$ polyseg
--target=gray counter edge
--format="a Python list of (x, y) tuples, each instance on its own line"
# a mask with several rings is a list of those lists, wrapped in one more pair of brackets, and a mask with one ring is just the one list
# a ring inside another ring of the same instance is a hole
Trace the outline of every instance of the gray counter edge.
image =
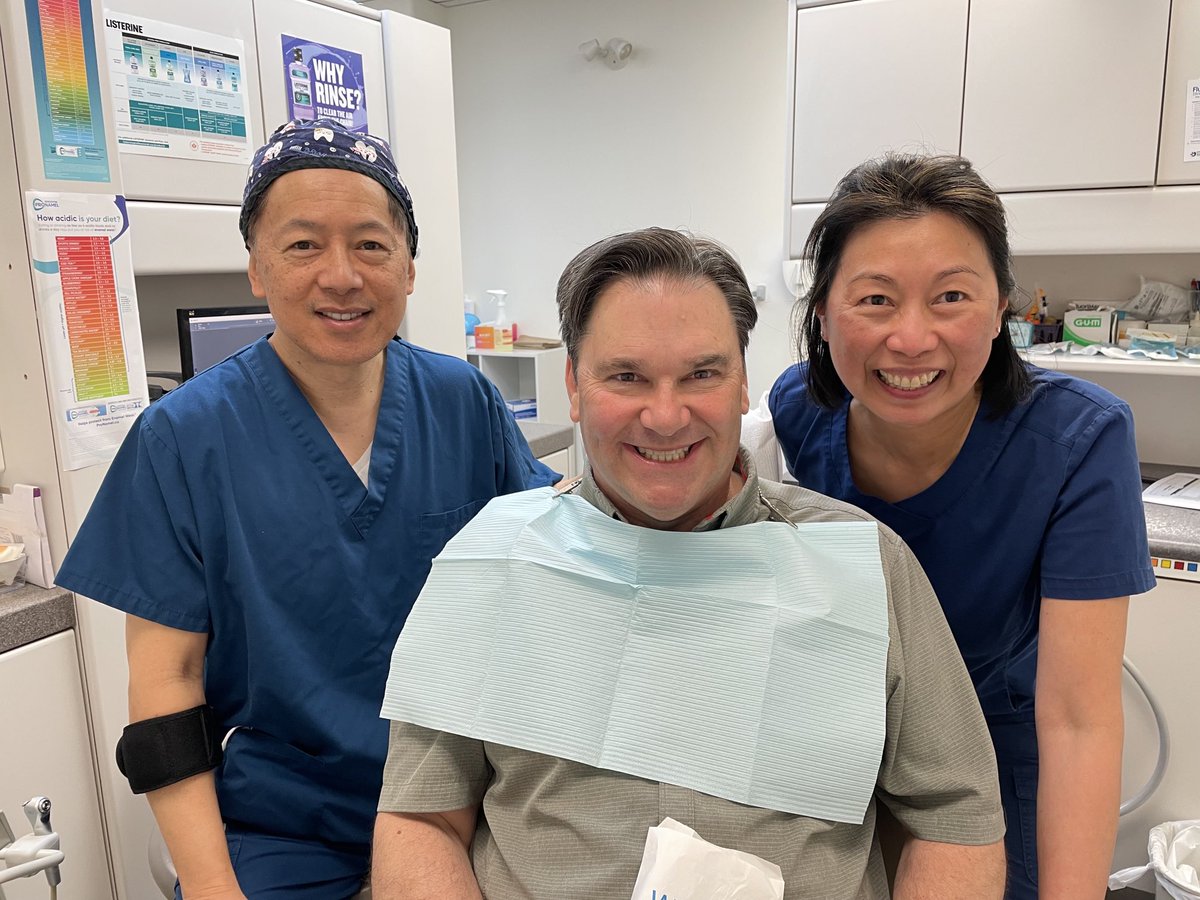
[(76, 620), (73, 594), (62, 588), (45, 589), (27, 584), (20, 589), (0, 594), (0, 654), (12, 650), (75, 627)]
[(530, 420), (517, 420), (517, 424), (530, 447), (535, 458), (544, 457), (572, 446), (574, 442), (574, 427), (570, 424), (561, 425)]

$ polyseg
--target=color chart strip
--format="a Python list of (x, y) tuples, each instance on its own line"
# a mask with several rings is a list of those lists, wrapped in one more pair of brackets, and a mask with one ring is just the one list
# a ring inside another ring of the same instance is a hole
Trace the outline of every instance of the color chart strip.
[(25, 0), (33, 71), (32, 75), (37, 103), (41, 152), (46, 177), (51, 179), (109, 182), (108, 155), (99, 87), (95, 42), (90, 0)]
[(82, 34), (82, 26), (78, 1), (56, 0), (45, 0), (41, 3), (42, 21), (42, 43), (46, 69), (47, 87), (54, 139), (57, 144), (96, 144), (96, 136), (91, 117)]
[(129, 381), (111, 253), (108, 238), (101, 236), (56, 236), (56, 243), (73, 375), (76, 402), (129, 394)]

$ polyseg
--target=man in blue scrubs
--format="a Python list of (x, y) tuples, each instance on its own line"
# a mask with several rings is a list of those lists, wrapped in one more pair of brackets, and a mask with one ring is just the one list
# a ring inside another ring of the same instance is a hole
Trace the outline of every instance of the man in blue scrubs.
[(417, 231), (410, 200), (385, 141), (320, 120), (286, 124), (255, 154), (240, 216), (253, 294), (269, 304), (276, 331), (170, 393), (141, 416), (122, 446), (59, 574), (59, 584), (127, 612), (130, 720), (117, 755), (135, 791), (147, 793), (187, 897), (351, 897), (365, 878), (389, 728), (378, 716), (391, 649), (436, 553), (493, 496), (552, 483), (557, 475), (535, 461), (498, 393), (472, 366), (396, 339), (414, 281)]

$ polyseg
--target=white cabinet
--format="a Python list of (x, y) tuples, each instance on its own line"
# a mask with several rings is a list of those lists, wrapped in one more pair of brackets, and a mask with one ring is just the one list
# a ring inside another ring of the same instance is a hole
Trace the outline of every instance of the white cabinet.
[[(1200, 744), (1200, 719), (1197, 715), (1194, 682), (1195, 636), (1200, 628), (1200, 583), (1160, 577), (1153, 591), (1130, 599), (1125, 655), (1139, 670), (1159, 704), (1170, 730), (1171, 757), (1162, 783), (1144, 806), (1121, 818), (1112, 870), (1146, 863), (1148, 830), (1161, 822), (1200, 818), (1200, 769), (1195, 765), (1197, 748)], [(1125, 727), (1122, 797), (1127, 799), (1144, 784), (1153, 769), (1157, 753), (1157, 729), (1146, 702), (1126, 676), (1124, 693)]]
[[(1186, 131), (1186, 114), (1189, 106), (1200, 102), (1200, 97), (1193, 97), (1188, 82), (1200, 80), (1200, 0), (1175, 0), (1172, 5), (1162, 116), (1162, 124), (1157, 183), (1161, 185), (1188, 183), (1195, 184), (1200, 183), (1200, 156), (1185, 156), (1185, 141), (1199, 137)], [(1196, 115), (1194, 124), (1200, 124), (1200, 115)]]
[(1154, 183), (1170, 1), (1161, 0), (972, 0), (966, 58), (966, 86), (963, 105), (962, 154), (973, 161), (997, 191), (1123, 186), (1148, 186)]
[[(61, 867), (62, 879), (58, 895), (63, 900), (109, 900), (113, 897), (76, 647), (75, 632), (68, 630), (0, 655), (0, 805), (17, 837), (31, 830), (20, 805), (34, 796), (45, 795), (52, 801), (51, 824), (60, 836), (65, 859)], [(44, 900), (49, 891), (44, 874), (4, 884), (3, 890), (8, 900)]]
[(573, 447), (569, 447), (539, 458), (541, 462), (562, 475), (564, 479), (571, 479), (576, 473), (576, 468)]
[(565, 386), (566, 351), (564, 347), (543, 350), (514, 350), (510, 352), (486, 350), (468, 351), (467, 358), (470, 363), (477, 366), (496, 386), (505, 400), (534, 399), (537, 404), (537, 421), (552, 424), (570, 424), (569, 403)]
[(792, 199), (794, 203), (826, 200), (838, 180), (855, 164), (888, 150), (957, 153), (959, 142), (967, 20), (967, 0), (858, 0), (846, 3), (796, 10)]
[(1200, 218), (1200, 161), (1183, 161), (1190, 81), (1200, 81), (1200, 0), (886, 0), (793, 0), (791, 77), (792, 107), (787, 254), (799, 259), (809, 232), (838, 178), (852, 167), (887, 150), (963, 153), (1002, 195), (1009, 213), (1012, 247), (1017, 254), (1172, 253), (1200, 251), (1200, 233), (1191, 225)]

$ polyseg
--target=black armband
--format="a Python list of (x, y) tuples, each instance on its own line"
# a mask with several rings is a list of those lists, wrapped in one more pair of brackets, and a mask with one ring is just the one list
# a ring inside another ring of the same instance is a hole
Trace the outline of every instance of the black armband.
[(187, 710), (132, 723), (125, 727), (116, 748), (116, 760), (119, 770), (128, 780), (133, 793), (140, 794), (159, 789), (214, 768), (221, 763), (223, 752), (211, 707), (203, 705)]

